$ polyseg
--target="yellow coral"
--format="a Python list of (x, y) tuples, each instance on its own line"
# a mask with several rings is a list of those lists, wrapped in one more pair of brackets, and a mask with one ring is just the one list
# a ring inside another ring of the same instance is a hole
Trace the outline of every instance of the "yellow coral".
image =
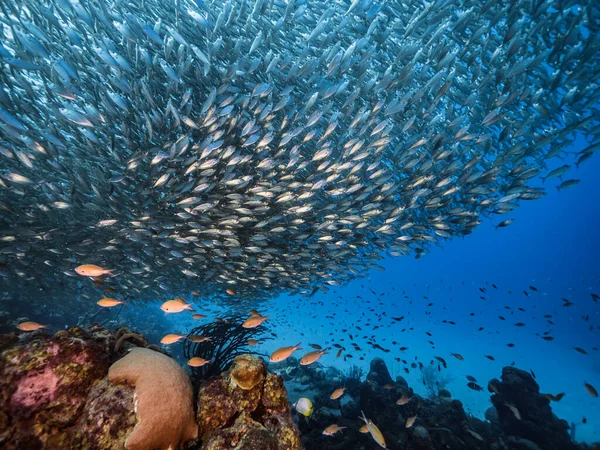
[(233, 383), (237, 386), (244, 390), (250, 390), (256, 386), (264, 380), (266, 372), (266, 367), (263, 361), (258, 358), (245, 354), (236, 357), (230, 371), (230, 375)]
[(133, 348), (125, 357), (116, 362), (109, 368), (108, 380), (115, 383), (128, 382), (135, 385), (138, 423), (125, 442), (125, 447), (129, 450), (139, 450), (177, 448), (182, 443), (197, 437), (198, 429), (193, 410), (193, 390), (188, 376), (177, 362), (165, 355), (145, 348)]

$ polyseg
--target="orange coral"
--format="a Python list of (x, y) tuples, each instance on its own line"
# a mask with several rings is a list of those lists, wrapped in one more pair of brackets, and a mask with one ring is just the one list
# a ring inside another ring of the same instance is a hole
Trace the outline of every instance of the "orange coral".
[(125, 442), (125, 447), (129, 450), (138, 450), (176, 448), (182, 443), (197, 437), (198, 429), (193, 410), (193, 390), (188, 376), (177, 362), (165, 355), (145, 348), (133, 348), (125, 357), (116, 362), (110, 367), (108, 375), (109, 381), (117, 383), (127, 382), (135, 385), (136, 403), (138, 423)]

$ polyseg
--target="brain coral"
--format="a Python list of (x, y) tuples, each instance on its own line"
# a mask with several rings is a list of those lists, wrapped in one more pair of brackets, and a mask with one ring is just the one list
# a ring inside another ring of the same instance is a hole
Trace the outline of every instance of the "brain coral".
[(198, 430), (193, 409), (193, 390), (188, 376), (177, 362), (165, 355), (145, 348), (133, 348), (125, 357), (116, 362), (110, 367), (108, 377), (109, 381), (117, 383), (127, 382), (135, 385), (138, 423), (126, 441), (125, 446), (128, 450), (138, 450), (178, 448), (180, 444), (197, 437)]

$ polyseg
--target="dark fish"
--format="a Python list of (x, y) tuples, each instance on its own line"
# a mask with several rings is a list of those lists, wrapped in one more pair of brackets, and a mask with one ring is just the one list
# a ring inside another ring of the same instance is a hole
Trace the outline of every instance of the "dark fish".
[(483, 388), (476, 383), (474, 382), (470, 382), (466, 385), (471, 389), (477, 391), (483, 391)]

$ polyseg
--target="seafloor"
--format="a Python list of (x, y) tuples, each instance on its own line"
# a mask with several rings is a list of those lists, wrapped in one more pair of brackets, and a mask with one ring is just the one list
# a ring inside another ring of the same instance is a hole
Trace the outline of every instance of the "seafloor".
[[(466, 414), (460, 401), (443, 388), (429, 398), (418, 396), (401, 376), (392, 379), (382, 359), (374, 358), (365, 377), (358, 368), (346, 374), (317, 364), (305, 366), (292, 357), (277, 366), (277, 373), (270, 372), (260, 357), (239, 354), (220, 374), (202, 379), (192, 370), (191, 378), (177, 362), (146, 341), (143, 336), (128, 329), (110, 331), (96, 324), (85, 329), (75, 327), (52, 334), (42, 330), (31, 333), (0, 335), (0, 448), (10, 450), (47, 449), (123, 449), (136, 450), (162, 448), (262, 450), (326, 449), (412, 449), (501, 450), (505, 449), (548, 450), (599, 449), (600, 445), (578, 444), (573, 439), (576, 430), (552, 413), (551, 399), (544, 395), (530, 373), (514, 367), (505, 367), (499, 377), (480, 388), (490, 391), (492, 405), (483, 421)], [(288, 401), (288, 389), (292, 395), (310, 398), (315, 408), (307, 415), (297, 414)], [(343, 395), (335, 400), (329, 397), (342, 384), (344, 389)], [(370, 422), (367, 429), (359, 418), (362, 413)], [(330, 433), (335, 423), (340, 431)]]

